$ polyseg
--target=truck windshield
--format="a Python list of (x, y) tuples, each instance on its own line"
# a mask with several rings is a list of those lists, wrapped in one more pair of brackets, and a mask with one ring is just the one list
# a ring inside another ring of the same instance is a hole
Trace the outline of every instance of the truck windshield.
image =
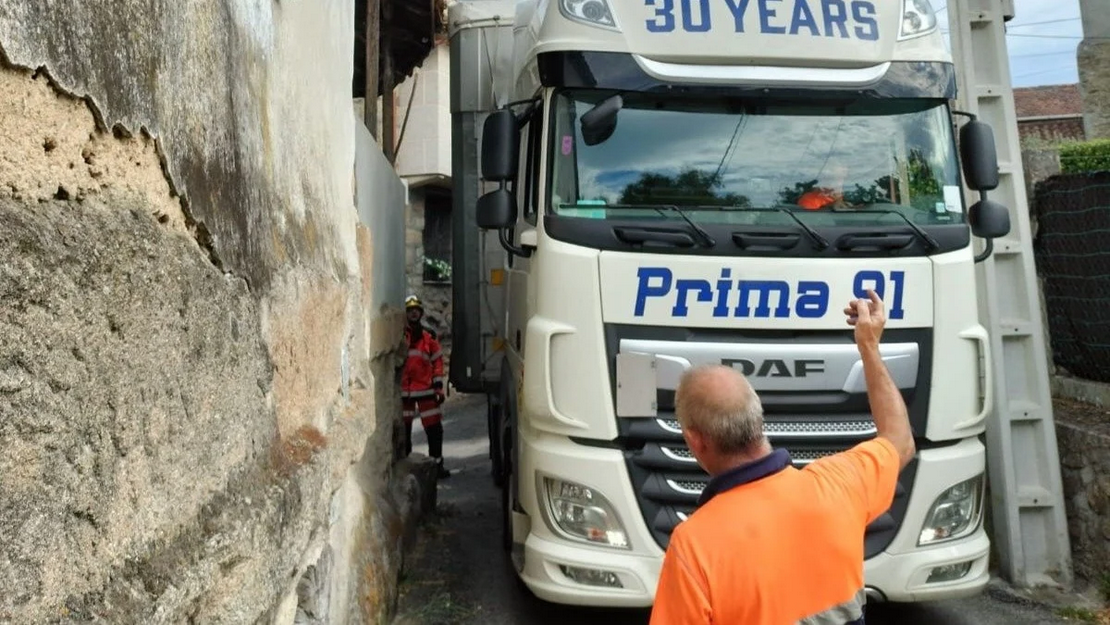
[(858, 99), (840, 102), (777, 102), (743, 101), (732, 98), (687, 98), (673, 94), (621, 93), (623, 103), (606, 133), (588, 128), (589, 144), (583, 139), (582, 116), (614, 93), (591, 90), (565, 90), (555, 95), (549, 210), (560, 216), (600, 219), (680, 219), (673, 211), (657, 211), (661, 205), (678, 207), (698, 223), (755, 223), (772, 218), (789, 221), (770, 207), (786, 207), (808, 222), (889, 225), (906, 223), (895, 212), (923, 226), (963, 222), (963, 211), (952, 127), (945, 101), (929, 100)]

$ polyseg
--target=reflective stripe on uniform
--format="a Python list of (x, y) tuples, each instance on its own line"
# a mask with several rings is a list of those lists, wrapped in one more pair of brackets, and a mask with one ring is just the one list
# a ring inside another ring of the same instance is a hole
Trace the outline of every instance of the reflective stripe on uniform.
[(402, 391), (402, 398), (409, 399), (418, 399), (431, 397), (435, 395), (435, 390), (431, 389), (425, 389), (427, 390), (413, 391)]
[(421, 419), (425, 419), (429, 418), (442, 416), (442, 410), (438, 407), (419, 412), (412, 410), (403, 410), (401, 415), (405, 418), (414, 419), (418, 417)]
[(862, 624), (863, 608), (866, 603), (866, 593), (864, 589), (860, 589), (852, 599), (836, 605), (818, 613), (809, 616), (799, 621), (798, 624)]

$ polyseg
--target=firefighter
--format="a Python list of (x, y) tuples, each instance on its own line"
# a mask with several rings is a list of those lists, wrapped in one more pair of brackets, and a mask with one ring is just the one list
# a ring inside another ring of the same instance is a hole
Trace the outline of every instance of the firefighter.
[(407, 323), (405, 329), (405, 339), (407, 354), (402, 373), (402, 391), (403, 413), (406, 429), (406, 456), (412, 452), (412, 423), (418, 416), (427, 436), (429, 455), (436, 460), (439, 478), (450, 478), (450, 471), (444, 467), (442, 453), (443, 436), (442, 415), (442, 405), (445, 401), (443, 355), (440, 345), (434, 334), (423, 327), (422, 320), (425, 311), (418, 296), (410, 295), (405, 304)]
[(796, 203), (806, 210), (817, 210), (829, 208), (837, 209), (854, 207), (844, 199), (844, 191), (848, 168), (845, 163), (831, 158), (827, 166), (829, 187), (816, 187), (804, 193)]

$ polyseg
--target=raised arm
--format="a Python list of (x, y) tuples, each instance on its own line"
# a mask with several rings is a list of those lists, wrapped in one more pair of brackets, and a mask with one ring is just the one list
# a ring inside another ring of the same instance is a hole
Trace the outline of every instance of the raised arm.
[(905, 467), (915, 454), (915, 444), (908, 416), (908, 411), (901, 393), (894, 382), (880, 354), (879, 347), (881, 337), (886, 320), (883, 301), (872, 290), (868, 290), (869, 300), (860, 299), (851, 302), (845, 310), (850, 325), (854, 326), (855, 341), (862, 359), (870, 407), (876, 425), (878, 437), (888, 439), (899, 453), (900, 469)]

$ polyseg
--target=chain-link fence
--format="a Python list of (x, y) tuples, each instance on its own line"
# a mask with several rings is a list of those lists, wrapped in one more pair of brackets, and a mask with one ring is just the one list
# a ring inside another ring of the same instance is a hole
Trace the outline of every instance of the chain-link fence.
[(1058, 175), (1037, 184), (1034, 191), (1033, 213), (1038, 227), (1034, 240), (1034, 251), (1038, 272), (1042, 280), (1053, 358), (1056, 365), (1079, 377), (1110, 383), (1110, 172)]

